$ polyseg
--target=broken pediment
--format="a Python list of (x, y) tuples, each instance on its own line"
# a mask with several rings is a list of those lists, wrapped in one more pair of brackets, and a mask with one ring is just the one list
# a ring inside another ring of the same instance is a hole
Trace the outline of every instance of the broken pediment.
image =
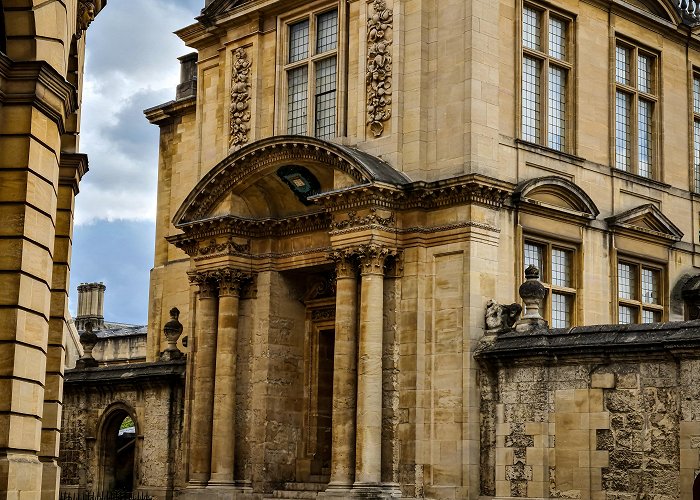
[(589, 196), (579, 187), (567, 179), (554, 176), (549, 176), (529, 180), (520, 184), (514, 193), (514, 202), (518, 205), (535, 207), (539, 210), (544, 209), (554, 213), (558, 213), (563, 216), (574, 216), (591, 220), (597, 217), (599, 211)]
[(678, 227), (674, 224), (655, 206), (651, 204), (646, 204), (605, 219), (611, 229), (637, 233), (668, 241), (678, 241), (682, 239), (683, 234)]

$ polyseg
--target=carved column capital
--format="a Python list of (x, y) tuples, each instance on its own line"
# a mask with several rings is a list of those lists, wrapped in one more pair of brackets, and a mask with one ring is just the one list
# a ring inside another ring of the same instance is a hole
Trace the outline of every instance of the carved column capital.
[(342, 279), (355, 278), (357, 273), (357, 260), (353, 249), (345, 249), (335, 250), (330, 253), (330, 259), (334, 261), (336, 266), (336, 279)]
[(363, 275), (371, 274), (384, 275), (384, 266), (387, 258), (396, 255), (396, 250), (377, 244), (371, 243), (358, 246), (356, 251), (360, 264), (360, 273)]
[(191, 284), (198, 286), (200, 298), (212, 298), (216, 297), (218, 289), (218, 284), (217, 280), (213, 278), (210, 272), (188, 272), (188, 277)]
[(239, 296), (243, 288), (252, 279), (250, 274), (235, 268), (225, 268), (219, 270), (213, 271), (213, 275), (219, 284), (219, 296)]

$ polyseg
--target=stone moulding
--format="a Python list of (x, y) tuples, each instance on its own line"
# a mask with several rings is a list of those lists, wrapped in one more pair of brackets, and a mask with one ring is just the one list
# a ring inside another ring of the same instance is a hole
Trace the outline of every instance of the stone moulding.
[(249, 109), (249, 102), (251, 98), (250, 91), (251, 91), (250, 74), (252, 62), (244, 48), (236, 48), (233, 53), (233, 68), (231, 80), (230, 128), (229, 148), (235, 150), (239, 149), (248, 142), (248, 133), (250, 129), (250, 123), (251, 115)]
[(371, 8), (367, 22), (367, 62), (366, 75), (367, 97), (367, 124), (375, 137), (380, 137), (385, 129), (383, 123), (391, 118), (392, 68), (392, 58), (391, 54), (393, 21), (393, 10), (387, 7), (385, 0), (370, 0)]
[(395, 213), (391, 212), (388, 217), (382, 217), (378, 215), (376, 208), (371, 208), (369, 214), (361, 217), (357, 215), (357, 211), (353, 210), (347, 213), (347, 219), (337, 220), (335, 216), (334, 216), (330, 226), (332, 230), (338, 230), (368, 226), (377, 227), (394, 227), (396, 220)]

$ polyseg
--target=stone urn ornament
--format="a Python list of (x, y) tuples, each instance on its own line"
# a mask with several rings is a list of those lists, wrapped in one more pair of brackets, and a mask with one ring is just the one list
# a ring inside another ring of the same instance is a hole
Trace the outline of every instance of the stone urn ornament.
[(530, 265), (525, 271), (526, 280), (519, 288), (519, 294), (525, 304), (524, 313), (521, 318), (516, 324), (515, 328), (517, 332), (528, 332), (548, 327), (547, 323), (543, 318), (540, 312), (547, 290), (539, 279), (539, 270), (536, 266)]
[(166, 361), (176, 360), (182, 358), (183, 354), (178, 348), (176, 344), (183, 331), (183, 326), (178, 320), (180, 312), (178, 308), (175, 307), (170, 310), (170, 319), (164, 326), (163, 331), (168, 343), (166, 348), (161, 355), (161, 360)]
[(87, 321), (85, 325), (85, 331), (80, 334), (79, 339), (84, 351), (83, 355), (76, 363), (76, 368), (86, 368), (98, 366), (98, 362), (94, 359), (92, 352), (98, 340), (97, 336), (93, 331), (92, 321)]

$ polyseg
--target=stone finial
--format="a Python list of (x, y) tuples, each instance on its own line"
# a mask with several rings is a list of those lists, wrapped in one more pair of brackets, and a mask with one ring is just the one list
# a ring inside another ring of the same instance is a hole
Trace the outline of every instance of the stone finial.
[(540, 312), (547, 290), (539, 279), (539, 269), (531, 264), (525, 271), (526, 281), (519, 287), (519, 294), (525, 305), (524, 313), (522, 317), (516, 324), (515, 328), (517, 332), (525, 332), (548, 327), (547, 323), (543, 318)]
[(84, 352), (83, 356), (76, 362), (76, 368), (85, 368), (98, 366), (98, 362), (93, 357), (92, 351), (98, 341), (98, 337), (93, 331), (92, 322), (88, 321), (85, 325), (85, 330), (80, 335), (79, 340), (83, 348)]
[(182, 358), (183, 353), (178, 348), (176, 344), (183, 331), (183, 326), (179, 321), (180, 310), (175, 307), (170, 310), (170, 320), (163, 326), (163, 331), (168, 343), (166, 348), (161, 355), (161, 361), (169, 361)]
[(508, 305), (502, 305), (491, 299), (487, 303), (485, 319), (487, 333), (503, 333), (512, 330), (522, 310), (522, 305), (515, 303)]

